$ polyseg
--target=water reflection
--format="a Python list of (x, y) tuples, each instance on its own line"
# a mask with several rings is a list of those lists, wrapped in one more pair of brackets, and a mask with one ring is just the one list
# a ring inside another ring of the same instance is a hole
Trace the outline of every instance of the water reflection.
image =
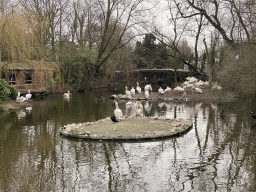
[[(46, 100), (34, 101), (32, 111), (22, 110), (26, 115), (20, 118), (19, 112), (8, 113), (0, 116), (0, 148), (1, 154), (0, 163), (1, 167), (0, 178), (0, 191), (243, 191), (255, 191), (255, 174), (256, 128), (250, 116), (253, 107), (251, 102), (238, 101), (225, 103), (203, 102), (142, 101), (145, 116), (164, 116), (170, 118), (184, 118), (193, 120), (193, 129), (181, 136), (161, 140), (130, 142), (118, 142), (92, 141), (68, 139), (59, 135), (58, 128), (68, 123), (92, 121), (113, 115), (115, 107), (112, 100), (106, 99), (110, 97), (100, 91), (81, 94), (73, 94), (68, 103), (64, 100), (63, 96), (50, 96)], [(125, 116), (133, 114), (132, 109), (128, 109), (127, 101), (117, 101)], [(222, 107), (226, 110), (222, 117), (218, 114)], [(106, 97), (103, 101), (100, 96)], [(93, 99), (97, 97), (97, 102)]]

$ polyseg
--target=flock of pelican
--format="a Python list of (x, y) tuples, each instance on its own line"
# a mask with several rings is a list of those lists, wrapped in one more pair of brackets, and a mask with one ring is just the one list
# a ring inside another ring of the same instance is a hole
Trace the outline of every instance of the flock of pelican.
[[(26, 96), (21, 96), (21, 94), (22, 93), (18, 92), (18, 95), (16, 99), (16, 102), (21, 103), (27, 101), (29, 101), (32, 97), (32, 93), (31, 95), (30, 91), (29, 89), (27, 94), (24, 95)], [(19, 110), (21, 111), (17, 111), (18, 119), (21, 119), (25, 117), (26, 116), (26, 112), (23, 111), (23, 109)], [(27, 106), (26, 109), (26, 111), (30, 114), (32, 110), (32, 106)]]
[[(164, 89), (161, 87), (159, 87), (158, 92), (161, 96), (173, 90), (180, 98), (180, 94), (182, 94), (182, 98), (186, 97), (186, 93), (191, 91), (196, 93), (199, 94), (203, 94), (203, 90), (202, 87), (207, 86), (209, 86), (209, 82), (207, 81), (198, 80), (197, 78), (193, 77), (187, 77), (185, 82), (180, 86), (174, 87), (176, 88), (172, 89), (168, 86)], [(136, 115), (144, 113), (143, 112), (143, 108), (140, 102), (139, 101), (135, 102), (131, 101), (126, 102), (126, 107), (135, 109), (136, 113)], [(136, 88), (133, 87), (129, 90), (127, 86), (125, 88), (125, 94), (128, 99), (131, 99), (132, 95), (135, 95), (136, 93), (141, 94), (142, 90), (137, 81), (137, 85)], [(144, 88), (144, 94), (146, 99), (149, 99), (150, 91), (152, 91), (152, 86), (148, 83)], [(117, 120), (123, 118), (123, 113), (122, 115), (121, 111), (118, 106), (117, 101), (116, 104), (116, 108), (114, 112), (115, 116)], [(216, 83), (212, 85), (212, 90), (217, 89), (215, 90), (219, 90), (223, 88)]]
[(25, 96), (25, 97), (20, 95), (22, 94), (19, 92), (18, 93), (18, 97), (17, 95), (16, 102), (22, 103), (21, 102), (27, 101), (32, 98), (32, 93), (31, 95), (30, 90), (28, 90), (28, 92)]

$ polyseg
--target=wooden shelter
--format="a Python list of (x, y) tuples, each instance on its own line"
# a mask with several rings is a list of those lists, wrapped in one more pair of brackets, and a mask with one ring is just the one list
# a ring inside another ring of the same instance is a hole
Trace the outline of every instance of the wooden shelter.
[(45, 92), (49, 87), (53, 81), (54, 78), (58, 75), (59, 71), (59, 69), (57, 64), (53, 62), (39, 61), (26, 61), (28, 62), (18, 63), (0, 63), (1, 69), (1, 78), (5, 78), (8, 83), (13, 86), (19, 91), (22, 93), (28, 92), (26, 91), (30, 90), (32, 92)]

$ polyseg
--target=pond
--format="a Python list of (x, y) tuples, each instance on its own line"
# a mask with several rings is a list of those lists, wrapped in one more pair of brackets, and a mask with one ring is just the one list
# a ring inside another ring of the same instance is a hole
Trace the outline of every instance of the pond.
[[(72, 139), (61, 136), (57, 130), (65, 124), (95, 121), (112, 115), (115, 108), (114, 101), (109, 99), (111, 92), (106, 89), (93, 91), (87, 91), (83, 93), (74, 93), (68, 102), (62, 95), (53, 95), (41, 100), (34, 100), (32, 107), (15, 112), (5, 113), (0, 116), (0, 191), (155, 191), (256, 191), (256, 125), (250, 115), (251, 111), (256, 109), (255, 101), (247, 100), (238, 100), (218, 103), (209, 101), (205, 102), (190, 101), (186, 102), (160, 101), (142, 101), (145, 116), (159, 116), (189, 119), (193, 120), (193, 128), (188, 132), (180, 136), (163, 139), (127, 142), (117, 141), (95, 141)], [(123, 113), (129, 115), (134, 112), (126, 108), (125, 101), (117, 101)], [(222, 108), (226, 111), (221, 117), (219, 113)]]

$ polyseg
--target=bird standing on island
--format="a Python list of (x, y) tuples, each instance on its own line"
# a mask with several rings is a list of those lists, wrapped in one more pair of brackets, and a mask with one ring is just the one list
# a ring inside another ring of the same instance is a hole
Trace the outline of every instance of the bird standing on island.
[(185, 86), (182, 88), (178, 86), (175, 88), (174, 87), (174, 91), (178, 93), (179, 96), (179, 93), (185, 92)]
[(119, 107), (117, 102), (115, 101), (116, 110), (115, 108), (114, 113), (114, 114), (117, 119), (118, 120), (123, 119), (123, 117), (124, 119), (123, 114), (120, 108)]
[(160, 87), (158, 90), (158, 91), (160, 94), (164, 94), (166, 92)]
[(125, 88), (125, 93), (128, 98), (131, 99), (131, 92), (129, 91), (127, 85)]
[(132, 89), (130, 91), (132, 95), (135, 95), (135, 90), (133, 86)]
[(18, 95), (16, 99), (17, 100), (15, 101), (20, 103), (25, 101), (26, 100), (28, 99), (24, 98), (26, 97), (20, 96), (20, 92), (18, 92)]
[(30, 92), (30, 90), (28, 90), (28, 94), (26, 94), (26, 100), (27, 100), (31, 99), (32, 95)]
[(141, 88), (139, 87), (139, 83), (137, 81), (137, 85), (136, 89), (139, 94), (141, 93)]
[(148, 99), (149, 99), (149, 91), (147, 89), (145, 92), (145, 98)]
[(167, 88), (163, 91), (167, 92), (171, 91), (171, 88), (167, 86)]
[(111, 119), (114, 123), (117, 122), (115, 123), (119, 122), (116, 118), (116, 116), (111, 116)]
[(197, 94), (202, 94), (202, 89), (194, 87), (193, 89), (195, 90)]
[(147, 84), (144, 88), (145, 93), (147, 91), (152, 91), (152, 86), (149, 84)]

